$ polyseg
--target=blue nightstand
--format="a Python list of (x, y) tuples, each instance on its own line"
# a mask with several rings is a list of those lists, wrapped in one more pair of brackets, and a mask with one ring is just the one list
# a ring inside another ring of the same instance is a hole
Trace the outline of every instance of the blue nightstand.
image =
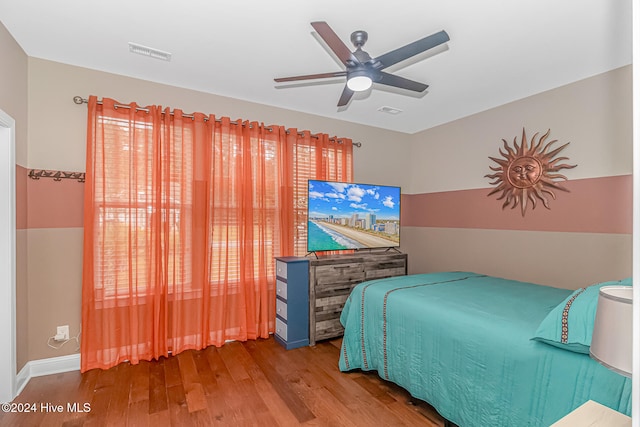
[(278, 257), (275, 259), (276, 265), (276, 324), (275, 339), (288, 350), (309, 345), (309, 264), (307, 258), (297, 257)]

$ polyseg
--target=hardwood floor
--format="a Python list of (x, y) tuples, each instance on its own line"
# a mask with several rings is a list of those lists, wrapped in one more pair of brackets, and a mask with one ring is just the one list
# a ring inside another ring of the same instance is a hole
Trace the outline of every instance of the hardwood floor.
[(231, 342), (220, 348), (210, 347), (200, 351), (189, 351), (157, 361), (132, 365), (124, 363), (108, 370), (93, 370), (81, 375), (78, 371), (33, 378), (13, 403), (14, 409), (33, 410), (29, 413), (0, 413), (0, 426), (207, 426), (212, 425), (259, 426), (444, 426), (444, 420), (427, 403), (414, 401), (407, 392), (394, 384), (381, 380), (375, 373), (361, 372), (340, 373), (337, 366), (340, 340), (320, 342), (315, 346), (286, 351), (272, 339), (245, 342)]

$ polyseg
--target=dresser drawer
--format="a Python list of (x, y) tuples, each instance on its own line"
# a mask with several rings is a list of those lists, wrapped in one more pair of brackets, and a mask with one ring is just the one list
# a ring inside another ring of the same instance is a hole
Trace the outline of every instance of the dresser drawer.
[(373, 261), (369, 259), (365, 264), (365, 280), (369, 280), (383, 278), (405, 275), (407, 266), (405, 258), (400, 258), (396, 255), (390, 255), (380, 260)]
[(276, 299), (276, 313), (277, 315), (285, 320), (287, 320), (287, 303), (279, 299)]
[(283, 279), (287, 279), (287, 265), (284, 261), (276, 260), (276, 276), (283, 278)]
[(338, 265), (323, 265), (315, 267), (314, 276), (316, 286), (346, 284), (346, 285), (359, 283), (365, 280), (365, 275), (364, 266), (362, 262), (356, 263), (346, 263)]
[(287, 283), (284, 282), (278, 279), (276, 281), (276, 295), (279, 296), (285, 300), (287, 299)]
[(281, 338), (286, 341), (287, 339), (287, 324), (281, 320), (277, 318), (276, 319), (276, 328), (275, 333)]
[(339, 319), (334, 318), (332, 319), (323, 320), (317, 319), (316, 324), (316, 332), (315, 339), (316, 341), (324, 339), (333, 338), (344, 334), (344, 328), (341, 323)]

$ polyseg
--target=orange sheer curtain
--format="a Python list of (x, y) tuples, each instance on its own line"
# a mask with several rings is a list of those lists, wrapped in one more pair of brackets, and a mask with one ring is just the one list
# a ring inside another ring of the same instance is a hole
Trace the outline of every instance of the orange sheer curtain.
[(307, 179), (352, 180), (352, 142), (346, 138), (337, 144), (325, 136), (248, 122), (233, 124), (229, 118), (217, 118), (197, 113), (185, 118), (180, 110), (169, 111), (158, 106), (139, 108), (135, 103), (122, 108), (113, 100), (104, 98), (101, 104), (93, 95), (89, 101), (84, 220), (84, 257), (82, 319), (81, 370), (111, 367), (124, 360), (135, 363), (210, 345), (222, 346), (225, 341), (265, 338), (273, 331), (275, 318), (274, 257), (281, 255), (304, 255), (306, 246), (306, 191)]

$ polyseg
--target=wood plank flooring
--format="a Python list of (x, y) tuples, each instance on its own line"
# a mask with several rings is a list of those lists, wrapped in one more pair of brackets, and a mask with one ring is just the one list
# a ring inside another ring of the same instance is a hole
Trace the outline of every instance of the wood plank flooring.
[(392, 383), (381, 380), (375, 373), (359, 372), (341, 373), (338, 368), (340, 339), (320, 342), (316, 345), (287, 351), (272, 339), (229, 343), (220, 348), (210, 347), (200, 351), (187, 351), (171, 357), (135, 365), (124, 363), (108, 370), (93, 370), (83, 374), (78, 371), (33, 378), (14, 402), (14, 409), (30, 409), (30, 413), (0, 413), (0, 426), (199, 426), (222, 425), (245, 426), (444, 426), (444, 420), (426, 403), (416, 401), (404, 390)]

